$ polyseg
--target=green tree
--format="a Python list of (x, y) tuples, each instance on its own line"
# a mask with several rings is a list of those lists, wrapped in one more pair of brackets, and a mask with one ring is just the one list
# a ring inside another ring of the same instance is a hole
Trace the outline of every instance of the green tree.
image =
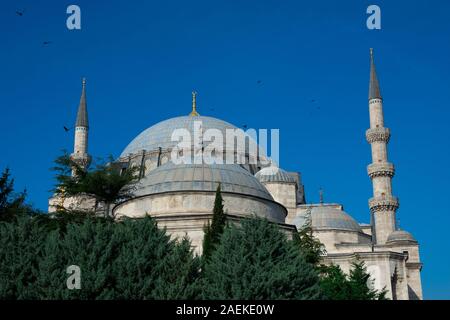
[(36, 220), (29, 216), (23, 215), (9, 222), (0, 222), (0, 299), (37, 299), (39, 296), (36, 284), (39, 273), (37, 266), (38, 257), (42, 257), (42, 246), (46, 239), (46, 233), (41, 226)]
[(331, 300), (348, 300), (352, 297), (350, 284), (347, 277), (339, 266), (335, 265), (325, 266), (320, 266), (321, 274), (321, 278), (320, 285), (323, 293), (326, 299)]
[(319, 265), (320, 260), (322, 256), (326, 253), (324, 246), (317, 238), (313, 236), (313, 233), (311, 217), (311, 210), (307, 210), (306, 219), (305, 223), (299, 231), (293, 235), (293, 241), (304, 255), (308, 262), (314, 265)]
[(19, 193), (14, 193), (14, 179), (11, 179), (11, 176), (9, 168), (6, 168), (3, 172), (0, 177), (0, 221), (8, 221), (12, 219), (18, 215), (23, 214), (29, 211), (31, 207), (25, 204), (26, 191)]
[(372, 288), (373, 279), (371, 279), (370, 275), (367, 271), (364, 262), (360, 261), (356, 261), (352, 263), (352, 267), (348, 276), (344, 273), (340, 267), (336, 265), (325, 266), (321, 266), (321, 280), (320, 284), (326, 299), (335, 300), (386, 300), (386, 290), (378, 291)]
[(286, 236), (280, 232), (277, 226), (265, 220), (254, 218), (242, 220), (241, 226), (231, 225), (226, 227), (219, 244), (206, 262), (202, 271), (202, 298), (209, 299), (252, 299), (256, 300), (267, 299), (316, 299), (321, 298), (318, 275), (313, 266), (307, 262), (304, 256), (292, 242), (287, 240)]
[[(116, 222), (106, 219), (87, 217), (82, 221), (66, 221), (62, 224), (54, 224), (53, 219), (34, 216), (23, 216), (11, 222), (0, 222), (0, 240), (2, 244), (0, 248), (0, 299), (81, 299), (85, 300), (100, 299), (191, 299), (198, 296), (197, 281), (200, 270), (199, 258), (193, 255), (190, 243), (187, 239), (171, 240), (164, 229), (158, 229), (154, 220), (149, 217), (143, 219), (127, 220)], [(69, 275), (65, 272), (70, 265), (78, 265), (81, 270), (81, 290), (69, 290), (65, 284)], [(51, 229), (47, 226), (52, 222)]]
[(367, 271), (364, 261), (356, 261), (352, 263), (352, 268), (349, 275), (349, 282), (351, 290), (351, 300), (386, 300), (386, 290), (384, 289), (379, 292), (372, 287), (373, 283), (373, 280), (370, 275)]
[(222, 197), (220, 183), (216, 190), (214, 206), (213, 210), (213, 214), (211, 223), (208, 223), (204, 229), (203, 252), (203, 258), (208, 259), (213, 251), (220, 241), (221, 236), (223, 233), (226, 222), (226, 215), (224, 212), (223, 198)]
[[(106, 162), (100, 160), (90, 169), (83, 168), (66, 153), (56, 159), (53, 169), (56, 173), (56, 185), (54, 191), (56, 195), (66, 198), (68, 197), (87, 196), (95, 199), (95, 207), (92, 211), (96, 212), (99, 204), (105, 204), (105, 216), (109, 216), (111, 205), (125, 200), (131, 197), (138, 178), (137, 175), (138, 167), (129, 167), (121, 170), (114, 165), (112, 157)], [(64, 212), (65, 208), (57, 208)]]
[(179, 242), (175, 240), (170, 240), (164, 229), (159, 229), (155, 221), (151, 217), (137, 220), (128, 219), (120, 223), (118, 238), (124, 240), (123, 245), (114, 264), (113, 272), (115, 276), (114, 288), (118, 299), (190, 299), (195, 295), (194, 284), (198, 276), (200, 265), (198, 257), (194, 258), (189, 240), (184, 239)]

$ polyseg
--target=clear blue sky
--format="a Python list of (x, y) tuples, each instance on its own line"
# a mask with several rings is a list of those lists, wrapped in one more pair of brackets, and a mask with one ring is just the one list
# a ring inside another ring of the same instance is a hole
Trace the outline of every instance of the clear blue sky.
[[(192, 88), (198, 91), (198, 108), (200, 113), (226, 120), (238, 126), (247, 125), (254, 128), (280, 128), (281, 167), (302, 172), (308, 202), (317, 201), (320, 185), (325, 189), (325, 201), (342, 203), (347, 211), (361, 222), (370, 222), (367, 200), (371, 195), (371, 184), (365, 170), (370, 160), (370, 148), (364, 137), (369, 124), (367, 100), (369, 72), (369, 48), (373, 46), (384, 100), (386, 125), (392, 132), (388, 156), (397, 169), (393, 187), (402, 204), (398, 212), (401, 227), (411, 232), (419, 240), (424, 267), (422, 276), (425, 298), (450, 298), (450, 208), (449, 204), (450, 162), (449, 139), (450, 40), (449, 1), (319, 1), (277, 0), (137, 1), (60, 1), (4, 0), (0, 12), (1, 49), (0, 54), (0, 170), (7, 166), (11, 168), (18, 188), (28, 188), (30, 202), (44, 210), (54, 182), (50, 166), (62, 149), (72, 150), (73, 132), (65, 133), (62, 126), (73, 126), (80, 93), (81, 77), (87, 77), (87, 93), (90, 123), (90, 152), (95, 156), (119, 155), (131, 139), (146, 128), (164, 119), (189, 113)], [(366, 27), (366, 7), (371, 4), (380, 4), (382, 12), (382, 31), (369, 31)], [(82, 31), (69, 31), (66, 27), (66, 7), (78, 3), (82, 12)], [(23, 9), (23, 17), (14, 12)], [(51, 45), (43, 46), (43, 41), (51, 41)]]

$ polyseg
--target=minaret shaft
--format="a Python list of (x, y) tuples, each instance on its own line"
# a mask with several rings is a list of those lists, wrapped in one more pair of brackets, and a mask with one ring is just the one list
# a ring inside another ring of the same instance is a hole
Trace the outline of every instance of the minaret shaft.
[(371, 52), (371, 69), (369, 93), (369, 104), (370, 128), (366, 132), (367, 141), (371, 144), (372, 162), (368, 167), (368, 173), (372, 181), (373, 187), (373, 197), (368, 201), (372, 216), (372, 222), (374, 230), (374, 239), (377, 244), (384, 244), (389, 234), (396, 230), (396, 211), (399, 205), (398, 200), (392, 194), (392, 178), (395, 172), (393, 164), (388, 162), (388, 157), (387, 146), (390, 136), (390, 130), (384, 127), (383, 102), (376, 73), (372, 49)]
[(78, 108), (77, 117), (75, 125), (74, 147), (74, 151), (71, 156), (76, 162), (84, 168), (86, 168), (90, 165), (91, 158), (88, 153), (88, 135), (89, 129), (87, 109), (86, 96), (86, 81), (87, 80), (83, 79), (82, 84), (82, 90), (79, 107)]

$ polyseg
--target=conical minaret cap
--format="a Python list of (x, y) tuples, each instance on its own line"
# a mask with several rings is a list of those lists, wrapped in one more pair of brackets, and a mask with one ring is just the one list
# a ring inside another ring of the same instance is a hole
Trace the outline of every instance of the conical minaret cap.
[(86, 100), (86, 80), (87, 79), (83, 78), (82, 83), (82, 91), (81, 95), (80, 102), (78, 109), (75, 127), (84, 127), (88, 128), (89, 127), (88, 122), (87, 105)]
[(369, 96), (369, 100), (379, 98), (377, 99), (382, 99), (380, 88), (376, 72), (376, 68), (375, 67), (373, 50), (371, 47), (370, 52), (370, 58), (371, 62), (370, 73)]

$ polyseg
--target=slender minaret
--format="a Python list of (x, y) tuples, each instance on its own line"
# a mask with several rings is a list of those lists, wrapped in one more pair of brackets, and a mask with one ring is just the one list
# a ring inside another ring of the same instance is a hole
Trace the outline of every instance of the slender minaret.
[(83, 78), (82, 83), (82, 91), (76, 119), (75, 128), (74, 147), (74, 151), (71, 156), (78, 164), (87, 169), (91, 161), (91, 157), (88, 153), (88, 130), (89, 130), (87, 109), (86, 98), (86, 80), (87, 79)]
[(390, 233), (396, 230), (396, 211), (399, 206), (398, 199), (392, 195), (392, 178), (395, 172), (393, 164), (388, 162), (387, 147), (390, 136), (390, 130), (384, 127), (383, 102), (381, 95), (374, 62), (373, 49), (370, 49), (370, 57), (371, 63), (369, 93), (369, 102), (370, 128), (366, 132), (366, 137), (371, 146), (372, 156), (372, 162), (368, 167), (368, 174), (372, 181), (373, 187), (373, 198), (369, 199), (369, 206), (372, 217), (372, 223), (374, 239), (374, 243), (379, 244), (384, 244)]

